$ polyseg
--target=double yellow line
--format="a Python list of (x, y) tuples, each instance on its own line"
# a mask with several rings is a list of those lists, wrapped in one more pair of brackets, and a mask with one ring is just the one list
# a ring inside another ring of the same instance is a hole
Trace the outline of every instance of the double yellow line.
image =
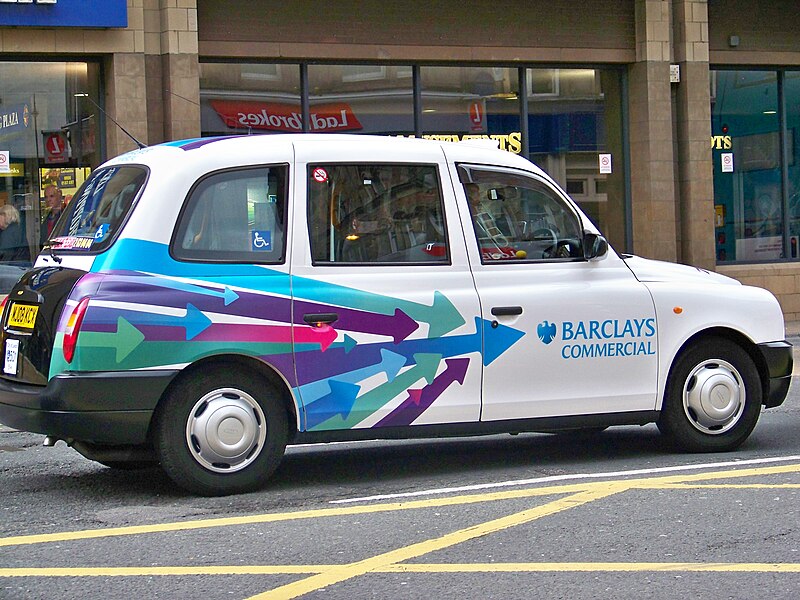
[(0, 538), (0, 547), (94, 539), (298, 520), (393, 512), (548, 496), (560, 496), (545, 504), (351, 563), (339, 565), (292, 565), (196, 567), (180, 567), (14, 568), (0, 569), (0, 577), (118, 576), (245, 575), (298, 574), (306, 577), (255, 596), (249, 600), (276, 598), (295, 598), (325, 587), (371, 573), (401, 572), (408, 573), (521, 572), (636, 571), (769, 572), (800, 573), (800, 563), (557, 563), (417, 564), (407, 562), (434, 552), (634, 489), (691, 489), (702, 488), (769, 489), (800, 489), (800, 484), (733, 483), (744, 478), (800, 472), (800, 465), (775, 466), (724, 471), (555, 486), (421, 500), (214, 519)]

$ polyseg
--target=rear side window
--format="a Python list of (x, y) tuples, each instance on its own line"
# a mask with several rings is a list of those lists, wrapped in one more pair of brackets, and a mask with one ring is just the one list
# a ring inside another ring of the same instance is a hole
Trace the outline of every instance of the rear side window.
[(121, 166), (98, 170), (82, 186), (64, 211), (54, 228), (48, 244), (56, 250), (101, 251), (109, 246), (123, 224), (135, 200), (146, 182), (148, 172), (145, 168), (136, 166)]
[(436, 165), (382, 164), (320, 164), (308, 166), (308, 213), (312, 258), (315, 264), (448, 264), (449, 258), (441, 189)]
[(179, 221), (173, 243), (173, 254), (177, 259), (278, 264), (285, 258), (287, 183), (287, 166), (281, 165), (249, 168), (214, 173), (199, 181), (190, 193)]

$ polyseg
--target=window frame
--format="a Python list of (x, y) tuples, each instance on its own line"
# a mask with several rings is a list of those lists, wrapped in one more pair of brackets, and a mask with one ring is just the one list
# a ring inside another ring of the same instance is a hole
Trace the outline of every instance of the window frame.
[[(502, 166), (462, 162), (456, 164), (459, 184), (466, 198), (467, 194), (464, 184), (475, 183), (472, 179), (472, 171), (487, 173), (497, 173), (527, 179), (543, 186), (552, 193), (551, 197), (558, 201), (560, 205), (566, 209), (565, 213), (572, 216), (578, 226), (579, 244), (577, 256), (544, 258), (509, 258), (509, 260), (487, 260), (481, 251), (480, 240), (475, 225), (471, 208), (467, 205), (470, 226), (467, 230), (473, 232), (468, 244), (474, 241), (477, 246), (481, 264), (487, 266), (501, 265), (540, 264), (560, 264), (580, 262), (588, 262), (584, 255), (583, 240), (586, 229), (585, 217), (577, 208), (573, 200), (554, 182), (536, 173)], [(470, 180), (465, 180), (466, 175)]]
[[(324, 162), (317, 161), (306, 164), (305, 192), (307, 201), (305, 217), (311, 263), (315, 267), (334, 267), (338, 268), (357, 267), (392, 267), (399, 268), (415, 266), (439, 267), (452, 265), (452, 253), (448, 225), (442, 173), (438, 163), (409, 162), (397, 161), (334, 161)], [(438, 200), (443, 221), (442, 226), (443, 230), (442, 235), (446, 255), (437, 260), (415, 261), (342, 261), (320, 260), (315, 258), (312, 230), (313, 226), (312, 215), (312, 195), (310, 191), (313, 169), (320, 167), (328, 169), (336, 167), (367, 167), (365, 166), (398, 168), (411, 167), (427, 167), (432, 168), (435, 175), (438, 193)]]

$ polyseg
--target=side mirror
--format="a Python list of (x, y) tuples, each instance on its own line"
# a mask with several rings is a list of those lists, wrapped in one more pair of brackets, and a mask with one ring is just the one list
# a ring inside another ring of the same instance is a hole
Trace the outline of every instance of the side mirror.
[(585, 230), (583, 238), (584, 258), (587, 260), (592, 260), (604, 257), (608, 251), (608, 244), (606, 239), (601, 235)]

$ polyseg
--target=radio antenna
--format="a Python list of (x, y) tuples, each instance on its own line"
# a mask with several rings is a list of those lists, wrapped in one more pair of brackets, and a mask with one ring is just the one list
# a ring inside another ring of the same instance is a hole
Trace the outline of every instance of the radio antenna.
[[(86, 93), (75, 93), (73, 97), (80, 98), (85, 98), (89, 100), (103, 115), (109, 119), (126, 135), (141, 149), (148, 147), (138, 140), (112, 117), (96, 102)], [(78, 119), (78, 115), (76, 115), (76, 119)]]

